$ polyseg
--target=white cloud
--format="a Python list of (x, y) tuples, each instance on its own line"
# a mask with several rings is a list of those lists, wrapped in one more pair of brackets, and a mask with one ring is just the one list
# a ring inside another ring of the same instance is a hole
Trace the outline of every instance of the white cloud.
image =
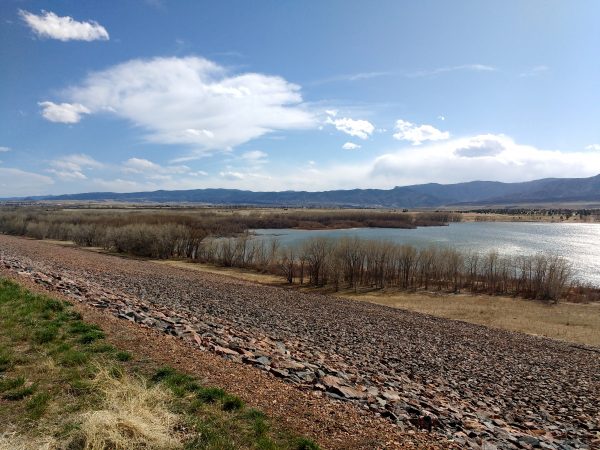
[(0, 153), (4, 152), (8, 152), (11, 151), (11, 148), (6, 146), (0, 146)]
[(231, 74), (224, 68), (208, 60), (199, 57), (172, 58), (134, 59), (99, 72), (92, 73), (79, 85), (68, 89), (63, 93), (71, 102), (82, 105), (92, 113), (109, 113), (125, 119), (147, 130), (147, 139), (152, 142), (167, 144), (182, 144), (194, 147), (195, 154), (213, 150), (224, 150), (252, 140), (272, 131), (309, 128), (317, 125), (313, 114), (304, 107), (299, 86), (288, 82), (280, 77), (253, 73)]
[(246, 178), (246, 177), (243, 173), (235, 171), (222, 171), (218, 174), (223, 178), (229, 180), (242, 180)]
[(42, 37), (55, 39), (63, 41), (76, 40), (90, 41), (99, 40), (109, 40), (109, 35), (105, 28), (95, 21), (81, 22), (75, 20), (70, 16), (61, 17), (52, 12), (46, 11), (42, 11), (42, 15), (37, 15), (20, 9), (19, 13), (22, 18), (27, 24), (38, 36)]
[(435, 141), (448, 139), (450, 136), (449, 132), (443, 132), (430, 125), (416, 125), (410, 122), (403, 120), (397, 120), (395, 127), (396, 133), (392, 135), (395, 139), (408, 141), (415, 145), (419, 145), (424, 141)]
[(54, 182), (50, 177), (13, 168), (4, 168), (0, 167), (0, 198), (31, 195), (33, 193), (44, 193)]
[(343, 144), (342, 148), (345, 150), (355, 150), (361, 148), (361, 146), (357, 144), (351, 142), (347, 142)]
[(255, 163), (263, 163), (267, 161), (268, 155), (268, 154), (262, 151), (256, 150), (252, 151), (248, 151), (242, 154), (241, 158), (247, 161)]
[(52, 173), (62, 180), (70, 181), (71, 180), (85, 180), (87, 177), (84, 172), (90, 169), (99, 169), (105, 166), (88, 155), (82, 154), (71, 154), (49, 162), (51, 167), (47, 172)]
[(425, 77), (437, 75), (450, 72), (461, 71), (486, 72), (494, 72), (498, 70), (495, 67), (483, 64), (463, 64), (465, 65), (447, 66), (427, 70), (423, 70), (407, 73), (405, 75), (411, 78)]
[(438, 115), (437, 118), (442, 121), (445, 121), (446, 117), (445, 119), (445, 116), (441, 115)]
[[(111, 190), (120, 192), (165, 189), (185, 189), (223, 187), (260, 191), (275, 190), (314, 190), (368, 188), (390, 188), (394, 186), (433, 182), (454, 183), (480, 179), (512, 182), (551, 177), (575, 177), (592, 176), (600, 173), (600, 152), (581, 151), (573, 152), (540, 149), (529, 145), (519, 144), (506, 135), (485, 134), (434, 142), (428, 142), (418, 147), (408, 145), (372, 159), (365, 154), (361, 162), (321, 164), (314, 161), (277, 168), (277, 171), (268, 171), (265, 166), (247, 165), (242, 167), (227, 166), (220, 172), (211, 174), (184, 166), (164, 166), (142, 158), (129, 158), (120, 168), (130, 176), (110, 174), (105, 178), (92, 177), (85, 167), (109, 169), (115, 168), (90, 159), (84, 155), (70, 155), (53, 164), (55, 171), (61, 168), (72, 175), (63, 179), (77, 180), (77, 166), (86, 178), (78, 180), (77, 191)], [(46, 193), (53, 180), (32, 173), (19, 178), (14, 171), (9, 178), (0, 172), (0, 197), (15, 195), (16, 189), (9, 189), (11, 183), (18, 183), (23, 194)], [(126, 171), (126, 167), (137, 171)]]
[(91, 111), (84, 106), (78, 103), (71, 104), (69, 103), (63, 103), (57, 104), (49, 101), (46, 101), (38, 103), (43, 109), (42, 114), (44, 118), (52, 122), (65, 123), (70, 124), (80, 122), (82, 114), (89, 114)]
[(508, 182), (522, 181), (550, 177), (573, 177), (592, 176), (600, 173), (600, 153), (580, 152), (568, 152), (539, 149), (535, 147), (516, 143), (508, 136), (488, 134), (456, 139), (441, 143), (431, 144), (417, 148), (409, 147), (396, 152), (379, 156), (372, 164), (369, 176), (385, 186), (432, 182), (449, 183), (477, 180), (494, 180)]
[(207, 178), (205, 186), (223, 186), (223, 180), (227, 180), (227, 187), (256, 190), (306, 190), (310, 191), (334, 189), (373, 188), (388, 189), (398, 185), (407, 185), (433, 182), (454, 183), (477, 180), (496, 180), (506, 182), (514, 182), (551, 177), (577, 177), (592, 176), (600, 173), (600, 152), (579, 151), (573, 152), (540, 149), (533, 146), (520, 144), (505, 135), (485, 134), (442, 141), (425, 143), (417, 148), (409, 145), (394, 152), (387, 153), (372, 159), (364, 159), (357, 163), (307, 164), (272, 173), (265, 173), (259, 178), (233, 169), (220, 173), (221, 179)]
[(146, 159), (136, 158), (131, 158), (123, 163), (123, 171), (126, 172), (137, 173), (141, 173), (149, 171), (157, 171), (161, 169), (161, 166)]
[(333, 125), (336, 129), (345, 133), (351, 136), (357, 137), (364, 140), (368, 138), (373, 132), (375, 128), (373, 124), (366, 120), (357, 120), (349, 118), (343, 118), (335, 119), (330, 116), (327, 118), (325, 123)]
[(124, 162), (121, 169), (123, 173), (140, 174), (149, 179), (167, 180), (171, 180), (173, 175), (190, 175), (194, 176), (203, 174), (206, 175), (204, 171), (194, 172), (190, 167), (183, 165), (171, 165), (163, 166), (146, 159), (133, 157)]
[(600, 151), (600, 144), (590, 144), (585, 147), (586, 150), (599, 151)]

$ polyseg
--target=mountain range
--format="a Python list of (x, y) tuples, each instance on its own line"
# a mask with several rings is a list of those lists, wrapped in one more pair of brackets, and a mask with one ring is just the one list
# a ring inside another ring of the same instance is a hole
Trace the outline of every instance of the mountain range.
[(444, 184), (432, 183), (397, 187), (388, 190), (380, 189), (333, 190), (317, 192), (297, 191), (262, 192), (231, 189), (206, 189), (141, 192), (125, 193), (101, 192), (48, 196), (28, 197), (17, 199), (23, 201), (106, 201), (168, 203), (193, 203), (218, 205), (297, 206), (377, 207), (406, 208), (478, 205), (483, 206), (531, 205), (536, 204), (582, 202), (589, 203), (600, 202), (600, 175), (587, 178), (550, 178), (518, 183), (506, 183), (490, 181), (476, 181), (453, 184)]

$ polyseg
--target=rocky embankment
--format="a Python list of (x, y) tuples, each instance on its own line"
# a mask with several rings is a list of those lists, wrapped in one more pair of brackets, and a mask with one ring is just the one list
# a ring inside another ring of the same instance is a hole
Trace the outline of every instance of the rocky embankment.
[(72, 249), (56, 247), (52, 254), (28, 241), (12, 239), (0, 241), (0, 264), (5, 268), (74, 299), (108, 311), (118, 317), (180, 337), (202, 350), (215, 352), (225, 358), (254, 366), (307, 390), (313, 390), (336, 401), (353, 402), (367, 414), (379, 414), (401, 427), (426, 429), (451, 439), (461, 447), (512, 449), (546, 448), (551, 449), (595, 448), (600, 447), (600, 349), (570, 344), (358, 302), (270, 287), (139, 261), (134, 261)]

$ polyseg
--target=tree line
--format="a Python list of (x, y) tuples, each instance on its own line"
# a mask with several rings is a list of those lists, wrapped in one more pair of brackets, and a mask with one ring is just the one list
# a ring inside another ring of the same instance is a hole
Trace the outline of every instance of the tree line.
[(236, 236), (251, 229), (268, 228), (300, 228), (304, 229), (370, 227), (413, 228), (420, 226), (438, 226), (459, 220), (460, 216), (446, 212), (434, 212), (412, 213), (368, 210), (360, 211), (297, 211), (285, 212), (269, 211), (245, 213), (197, 209), (173, 211), (126, 210), (128, 211), (28, 208), (0, 208), (0, 232), (13, 235), (26, 236), (38, 239), (48, 239), (72, 241), (81, 246), (101, 247), (107, 250), (154, 258), (186, 258), (197, 259), (201, 242), (208, 237)]
[(316, 211), (281, 213), (221, 213), (214, 211), (103, 211), (16, 209), (0, 211), (0, 232), (36, 238), (72, 241), (81, 246), (98, 247), (111, 251), (152, 258), (181, 258), (224, 266), (247, 268), (281, 275), (286, 282), (335, 289), (395, 288), (409, 291), (428, 290), (512, 295), (554, 301), (576, 291), (582, 298), (599, 291), (578, 286), (573, 282), (571, 269), (564, 259), (550, 255), (508, 256), (493, 252), (482, 254), (441, 247), (420, 248), (383, 241), (362, 240), (357, 238), (327, 239), (309, 239), (299, 246), (281, 246), (277, 240), (254, 239), (246, 230), (254, 228), (338, 227), (342, 225), (414, 227), (416, 223), (443, 224), (456, 219), (449, 213), (424, 213), (418, 214), (366, 211)]
[(249, 268), (281, 275), (286, 282), (335, 289), (382, 289), (391, 288), (409, 291), (425, 290), (430, 291), (482, 293), (496, 295), (509, 295), (555, 302), (566, 296), (573, 285), (572, 272), (569, 263), (561, 257), (541, 254), (510, 256), (493, 251), (483, 254), (442, 247), (419, 248), (390, 242), (352, 238), (329, 239), (325, 238), (312, 238), (297, 246), (281, 246), (277, 240), (260, 240), (242, 236), (237, 238), (210, 240), (201, 245), (197, 257), (199, 261), (223, 266)]

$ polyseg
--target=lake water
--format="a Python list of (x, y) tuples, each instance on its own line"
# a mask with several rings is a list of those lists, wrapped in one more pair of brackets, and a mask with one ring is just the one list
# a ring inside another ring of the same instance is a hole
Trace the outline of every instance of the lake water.
[(423, 227), (415, 229), (365, 228), (334, 230), (316, 230), (268, 229), (254, 230), (257, 239), (278, 239), (282, 245), (296, 245), (309, 238), (316, 237), (328, 237), (335, 238), (347, 236), (383, 240), (420, 247), (432, 245), (450, 246), (458, 249), (485, 252), (498, 249), (499, 253), (513, 255), (543, 253), (560, 255), (572, 263), (576, 278), (600, 286), (600, 224), (566, 223), (512, 223), (492, 222), (452, 223), (442, 227)]

